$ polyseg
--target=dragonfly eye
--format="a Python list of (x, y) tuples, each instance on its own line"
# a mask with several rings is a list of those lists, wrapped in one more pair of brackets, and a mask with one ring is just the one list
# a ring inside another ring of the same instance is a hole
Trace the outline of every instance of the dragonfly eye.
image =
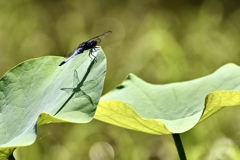
[(94, 40), (90, 41), (88, 43), (89, 46), (96, 46), (98, 43), (98, 41)]

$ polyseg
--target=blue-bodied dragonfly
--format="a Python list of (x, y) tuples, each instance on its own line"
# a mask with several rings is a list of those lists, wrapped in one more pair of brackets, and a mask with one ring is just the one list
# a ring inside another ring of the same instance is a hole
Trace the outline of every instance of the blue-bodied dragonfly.
[(97, 45), (102, 41), (100, 40), (107, 36), (111, 34), (112, 32), (113, 31), (108, 31), (98, 36), (92, 38), (86, 41), (81, 43), (77, 48), (73, 50), (73, 54), (71, 56), (60, 63), (59, 66), (61, 66), (66, 63), (70, 60), (74, 58), (77, 55), (82, 53), (86, 50), (90, 49), (89, 53), (89, 57), (93, 56), (95, 59), (95, 56), (91, 53), (94, 51), (96, 51)]

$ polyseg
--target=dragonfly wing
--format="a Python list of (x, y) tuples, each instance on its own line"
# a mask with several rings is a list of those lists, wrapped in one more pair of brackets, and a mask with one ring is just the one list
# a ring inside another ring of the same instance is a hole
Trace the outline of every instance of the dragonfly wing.
[(102, 34), (92, 38), (87, 41), (97, 41), (97, 45), (98, 44), (102, 41), (100, 40), (107, 36), (111, 34), (112, 32), (113, 31), (108, 31)]
[(74, 53), (75, 49), (73, 50), (67, 51), (64, 55), (65, 57), (69, 57)]

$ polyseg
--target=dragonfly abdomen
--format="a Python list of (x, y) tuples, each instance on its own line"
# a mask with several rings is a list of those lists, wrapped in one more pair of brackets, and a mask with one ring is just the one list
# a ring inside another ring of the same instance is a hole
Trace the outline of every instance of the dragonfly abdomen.
[(77, 48), (71, 56), (63, 61), (64, 62), (62, 62), (58, 65), (61, 66), (73, 58), (77, 55), (83, 53), (84, 49), (80, 48)]

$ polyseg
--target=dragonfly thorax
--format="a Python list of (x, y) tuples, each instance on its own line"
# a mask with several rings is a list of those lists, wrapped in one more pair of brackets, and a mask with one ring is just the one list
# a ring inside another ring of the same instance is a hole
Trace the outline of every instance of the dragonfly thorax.
[(80, 44), (78, 48), (83, 48), (81, 49), (86, 50), (91, 49), (96, 47), (97, 43), (97, 41), (95, 40), (91, 40), (93, 41), (87, 41)]

